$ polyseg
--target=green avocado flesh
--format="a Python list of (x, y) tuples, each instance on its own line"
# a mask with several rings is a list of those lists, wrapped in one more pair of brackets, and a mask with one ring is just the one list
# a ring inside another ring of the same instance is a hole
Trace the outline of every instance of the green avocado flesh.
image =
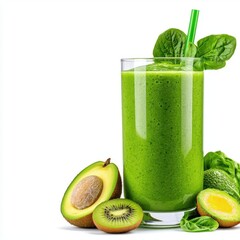
[[(74, 220), (79, 219), (92, 213), (95, 208), (98, 204), (102, 202), (110, 199), (115, 189), (117, 183), (118, 177), (118, 169), (115, 164), (111, 163), (104, 167), (104, 162), (100, 161), (92, 164), (83, 170), (75, 177), (66, 190), (62, 200), (61, 207), (61, 212), (64, 217), (68, 219)], [(91, 175), (99, 177), (103, 182), (103, 188), (101, 193), (98, 199), (90, 206), (86, 208), (81, 210), (74, 207), (71, 202), (71, 198), (73, 191), (75, 187), (80, 181), (86, 177)]]
[(235, 198), (234, 198), (227, 193), (223, 191), (209, 188), (204, 190), (199, 193), (197, 199), (198, 203), (204, 211), (215, 219), (219, 219), (226, 222), (230, 221), (235, 222), (240, 222), (240, 205)]

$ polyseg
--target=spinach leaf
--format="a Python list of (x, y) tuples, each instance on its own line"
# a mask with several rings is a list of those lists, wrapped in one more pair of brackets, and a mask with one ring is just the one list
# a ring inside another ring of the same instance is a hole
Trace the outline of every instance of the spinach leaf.
[(222, 68), (226, 65), (226, 61), (230, 59), (234, 52), (236, 47), (236, 39), (232, 36), (225, 34), (221, 34), (217, 35), (212, 35), (205, 37), (201, 39), (197, 42), (197, 50), (196, 57), (199, 57), (203, 59), (205, 69), (218, 69)]
[(204, 157), (204, 170), (215, 168), (216, 169), (220, 169), (226, 172), (234, 181), (237, 185), (239, 190), (240, 190), (240, 164), (229, 158), (222, 152), (220, 151), (216, 151), (218, 152), (211, 152), (207, 153)]
[(197, 216), (196, 218), (197, 213), (196, 212), (194, 213), (189, 213), (185, 214), (180, 223), (180, 225), (181, 229), (187, 232), (203, 232), (212, 231), (216, 230), (219, 226), (218, 222), (212, 218), (208, 216)]
[(190, 220), (184, 219), (182, 219), (180, 225), (183, 230), (189, 232), (201, 232), (212, 231), (216, 230), (219, 226), (218, 222), (212, 218), (208, 216), (200, 216), (202, 217), (197, 217)]
[(160, 34), (155, 44), (153, 51), (153, 56), (156, 57), (179, 57), (183, 56), (184, 52), (185, 45), (186, 39), (186, 34), (180, 30), (179, 29), (171, 28)]
[(226, 61), (230, 59), (234, 52), (236, 47), (236, 39), (232, 36), (225, 34), (214, 35), (210, 35), (201, 39), (197, 42), (197, 46), (193, 43), (189, 43), (185, 50), (186, 41), (187, 37), (185, 33), (177, 28), (171, 28), (160, 34), (155, 44), (153, 51), (153, 55), (156, 59), (156, 57), (196, 57), (200, 58), (203, 63), (204, 69), (218, 69), (222, 68), (226, 65)]
[(224, 171), (230, 175), (233, 176), (235, 175), (235, 170), (234, 163), (233, 161), (229, 161), (226, 157), (225, 154), (219, 151), (215, 152), (208, 152), (204, 157), (204, 170), (206, 170), (212, 168), (220, 169)]

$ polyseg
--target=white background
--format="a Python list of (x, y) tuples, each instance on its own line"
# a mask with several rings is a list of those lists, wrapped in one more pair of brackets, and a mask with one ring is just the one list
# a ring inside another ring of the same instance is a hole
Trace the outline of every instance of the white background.
[[(142, 238), (179, 239), (239, 239), (240, 226), (226, 230), (220, 230), (210, 233), (185, 233), (179, 229), (171, 230), (152, 230), (140, 229), (124, 235), (108, 235), (97, 230), (81, 229), (70, 226), (60, 214), (60, 203), (65, 189), (78, 172), (91, 163), (111, 157), (113, 162), (117, 163), (122, 173), (120, 59), (126, 57), (152, 57), (152, 49), (159, 34), (169, 28), (174, 27), (187, 31), (191, 8), (200, 8), (199, 21), (196, 40), (210, 34), (227, 33), (235, 36), (240, 42), (240, 18), (238, 2), (229, 0), (221, 1), (154, 1), (150, 0), (140, 1), (73, 1), (69, 0), (61, 1), (48, 0), (42, 1), (1, 1), (0, 50), (1, 69), (0, 74), (0, 120), (0, 145), (1, 149), (0, 176), (1, 187), (0, 232), (0, 240), (23, 239), (56, 239), (60, 240), (91, 239), (136, 239)], [(240, 162), (239, 144), (240, 140), (240, 117), (239, 113), (240, 93), (240, 48), (237, 47), (235, 54), (224, 69), (216, 71), (206, 71), (205, 75), (204, 152), (222, 150), (230, 157)]]

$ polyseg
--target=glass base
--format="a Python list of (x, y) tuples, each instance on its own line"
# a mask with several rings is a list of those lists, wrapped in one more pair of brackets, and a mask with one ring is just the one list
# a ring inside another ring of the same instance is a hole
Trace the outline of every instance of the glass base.
[(179, 227), (180, 222), (185, 213), (190, 212), (195, 210), (197, 208), (191, 208), (191, 209), (179, 211), (171, 212), (160, 212), (144, 211), (144, 215), (143, 220), (141, 224), (141, 227), (148, 228), (175, 228)]

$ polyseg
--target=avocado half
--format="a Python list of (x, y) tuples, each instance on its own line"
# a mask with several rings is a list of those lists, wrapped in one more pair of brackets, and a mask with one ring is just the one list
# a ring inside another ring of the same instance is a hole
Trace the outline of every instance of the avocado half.
[(240, 205), (237, 200), (228, 194), (227, 192), (215, 189), (210, 188), (206, 188), (208, 189), (203, 190), (198, 194), (197, 199), (197, 207), (198, 213), (202, 216), (209, 216), (218, 221), (220, 227), (232, 227), (240, 223)]
[[(95, 162), (84, 169), (75, 177), (66, 190), (62, 199), (61, 206), (61, 212), (63, 216), (67, 221), (73, 225), (80, 227), (95, 227), (92, 218), (92, 214), (94, 209), (101, 203), (110, 199), (117, 198), (121, 197), (122, 189), (122, 183), (118, 168), (115, 164), (111, 163), (109, 158), (106, 162), (101, 161)], [(71, 200), (74, 190), (79, 183), (88, 176), (96, 176), (102, 180), (102, 188), (101, 192), (95, 202), (91, 205), (83, 209), (79, 209), (73, 205)]]

